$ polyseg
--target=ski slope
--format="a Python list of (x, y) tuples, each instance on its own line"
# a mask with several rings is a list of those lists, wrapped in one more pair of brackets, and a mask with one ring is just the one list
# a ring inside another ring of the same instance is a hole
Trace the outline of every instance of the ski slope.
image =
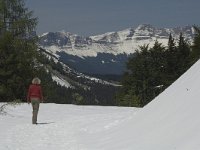
[(15, 108), (9, 107), (7, 110), (8, 114), (0, 116), (0, 150), (83, 150), (200, 150), (200, 115), (200, 61), (199, 61), (194, 65), (172, 85), (145, 107), (141, 109), (120, 107), (81, 106), (48, 104), (41, 104), (39, 115), (38, 125), (31, 125), (31, 105), (23, 104)]

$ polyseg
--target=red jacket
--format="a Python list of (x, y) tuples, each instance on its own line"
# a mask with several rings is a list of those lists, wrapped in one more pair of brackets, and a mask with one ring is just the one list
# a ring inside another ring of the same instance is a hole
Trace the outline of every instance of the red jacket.
[(30, 99), (33, 98), (39, 98), (42, 102), (43, 100), (43, 98), (41, 86), (37, 84), (31, 84), (29, 87), (27, 98), (27, 101), (30, 102)]

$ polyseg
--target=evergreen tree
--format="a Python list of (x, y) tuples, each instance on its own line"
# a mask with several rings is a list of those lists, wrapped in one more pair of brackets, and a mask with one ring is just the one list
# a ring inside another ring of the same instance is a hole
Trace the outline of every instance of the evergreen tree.
[(196, 33), (194, 39), (192, 47), (192, 51), (190, 56), (190, 60), (191, 64), (195, 63), (200, 57), (200, 28), (196, 26), (194, 26), (195, 32)]
[(151, 73), (151, 69), (152, 59), (149, 50), (148, 45), (145, 45), (140, 47), (140, 50), (137, 50), (133, 58), (132, 58), (128, 61), (127, 66), (128, 72), (126, 72), (122, 81), (122, 85), (125, 85), (122, 87), (121, 94), (118, 95), (118, 104), (121, 105), (135, 106), (137, 107), (146, 105), (151, 97), (151, 88), (149, 88), (151, 83), (151, 79), (150, 75)]
[(163, 89), (165, 86), (166, 88), (166, 74), (165, 74), (167, 66), (167, 63), (165, 55), (166, 51), (165, 47), (160, 43), (157, 40), (154, 45), (150, 50), (150, 54), (152, 59), (151, 66), (151, 71), (150, 75), (151, 79), (151, 86), (153, 95), (151, 96), (153, 97), (157, 96)]
[(168, 44), (168, 46), (165, 53), (166, 62), (167, 62), (165, 70), (166, 76), (167, 86), (169, 86), (178, 76), (178, 64), (177, 60), (178, 52), (175, 41), (174, 40), (174, 39), (170, 33)]
[(189, 62), (190, 50), (190, 46), (186, 40), (184, 38), (182, 34), (182, 32), (179, 37), (178, 48), (177, 46), (178, 51), (178, 55), (177, 58), (179, 69), (178, 67), (178, 72), (179, 76), (183, 74), (181, 73), (184, 73), (189, 67)]
[(25, 98), (27, 86), (34, 69), (34, 55), (36, 55), (36, 39), (33, 35), (33, 32), (37, 23), (37, 19), (32, 17), (32, 12), (26, 8), (23, 0), (0, 0), (0, 97), (1, 101), (10, 101), (14, 99), (23, 99)]
[[(150, 102), (154, 98), (166, 88), (170, 85), (180, 76), (191, 66), (189, 59), (191, 55), (190, 46), (184, 38), (181, 33), (179, 39), (177, 47), (171, 34), (170, 34), (167, 48), (166, 48), (156, 41), (152, 48), (148, 48), (148, 46), (142, 46), (128, 62), (127, 67), (128, 71), (124, 75), (122, 82), (122, 87), (121, 91), (117, 95), (117, 101), (119, 105), (128, 106), (143, 106)], [(193, 56), (199, 57), (197, 48), (198, 49), (200, 44), (199, 35), (195, 39), (195, 44), (193, 47)]]

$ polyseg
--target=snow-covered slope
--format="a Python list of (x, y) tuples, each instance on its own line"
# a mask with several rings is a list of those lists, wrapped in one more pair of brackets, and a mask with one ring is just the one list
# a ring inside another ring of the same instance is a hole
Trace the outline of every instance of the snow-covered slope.
[(54, 149), (65, 150), (67, 149), (72, 150), (198, 150), (200, 147), (200, 119), (199, 115), (200, 111), (199, 107), (200, 105), (200, 60), (194, 65), (182, 76), (148, 105), (141, 109), (132, 108), (114, 107), (77, 106), (69, 105), (43, 104), (41, 105), (39, 115), (39, 125), (31, 125), (31, 106), (24, 104), (15, 108), (8, 107), (7, 111), (7, 115), (0, 116), (0, 146), (1, 150), (11, 150), (15, 149), (24, 150), (36, 150), (40, 149), (47, 150), (56, 150)]

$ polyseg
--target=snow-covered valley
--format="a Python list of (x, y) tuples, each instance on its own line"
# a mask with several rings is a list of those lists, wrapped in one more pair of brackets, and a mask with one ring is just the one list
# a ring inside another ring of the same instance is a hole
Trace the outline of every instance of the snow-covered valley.
[(200, 105), (200, 60), (184, 74), (168, 88), (145, 107), (140, 109), (136, 108), (116, 107), (90, 106), (61, 105), (53, 104), (41, 104), (39, 115), (38, 125), (31, 125), (31, 106), (27, 104), (23, 104), (15, 108), (9, 107), (7, 109), (7, 115), (0, 115), (0, 150), (56, 150), (112, 150), (198, 150), (200, 147), (200, 117), (198, 117), (200, 111), (199, 107)]

